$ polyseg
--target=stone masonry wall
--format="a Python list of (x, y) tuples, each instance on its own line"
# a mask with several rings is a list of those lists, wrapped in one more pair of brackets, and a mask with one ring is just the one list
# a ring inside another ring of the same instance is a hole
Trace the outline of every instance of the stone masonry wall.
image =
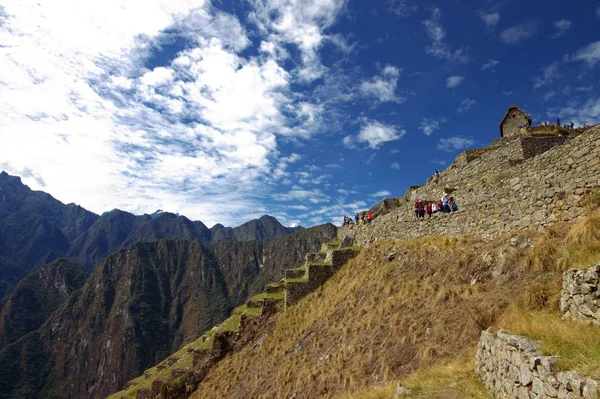
[(484, 384), (495, 398), (509, 398), (520, 399), (545, 398), (572, 399), (582, 398), (587, 399), (598, 399), (598, 381), (587, 378), (575, 371), (559, 372), (555, 369), (555, 365), (559, 358), (555, 356), (542, 356), (539, 343), (518, 335), (514, 335), (504, 330), (499, 330), (495, 336), (489, 330), (482, 332), (477, 352), (475, 370)]
[(600, 292), (599, 288), (600, 274), (600, 262), (586, 270), (578, 269), (571, 269), (563, 274), (563, 287), (560, 300), (560, 311), (562, 319), (572, 319), (590, 323), (600, 327)]
[(544, 152), (558, 145), (563, 145), (568, 138), (564, 136), (559, 136), (557, 137), (521, 137), (521, 143), (523, 158), (526, 159), (531, 158)]
[[(540, 229), (560, 221), (570, 221), (578, 218), (585, 210), (583, 199), (586, 193), (600, 188), (600, 125), (578, 136), (561, 146), (557, 146), (535, 157), (519, 162), (510, 162), (521, 150), (520, 140), (509, 141), (496, 151), (492, 151), (469, 163), (461, 165), (456, 162), (440, 174), (438, 180), (408, 191), (405, 196), (408, 202), (394, 211), (375, 219), (371, 225), (345, 226), (338, 230), (339, 238), (348, 233), (352, 234), (360, 246), (381, 239), (406, 239), (434, 235), (458, 235), (475, 234), (487, 237), (495, 237), (512, 230), (532, 227)], [(460, 211), (452, 214), (436, 213), (431, 219), (415, 220), (413, 213), (413, 204), (415, 199), (428, 201), (440, 199), (445, 190), (454, 197)]]

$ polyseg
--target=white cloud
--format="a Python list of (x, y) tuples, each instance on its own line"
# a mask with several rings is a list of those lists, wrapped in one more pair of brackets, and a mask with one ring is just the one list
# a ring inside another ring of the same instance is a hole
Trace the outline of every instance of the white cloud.
[(389, 10), (394, 14), (399, 17), (405, 17), (410, 15), (414, 13), (419, 7), (415, 5), (409, 5), (408, 0), (387, 0), (389, 4)]
[(372, 197), (376, 197), (380, 198), (385, 197), (391, 195), (391, 194), (389, 191), (385, 190), (381, 190), (377, 192), (370, 195)]
[(556, 29), (556, 31), (552, 37), (557, 38), (565, 35), (567, 31), (571, 28), (572, 22), (568, 20), (562, 19), (557, 21), (556, 20), (553, 24), (553, 25)]
[(575, 103), (564, 107), (551, 110), (548, 114), (552, 117), (557, 116), (561, 117), (561, 121), (570, 122), (572, 121), (576, 126), (583, 126), (586, 122), (591, 125), (600, 123), (600, 97), (595, 98), (591, 98), (583, 103)]
[(466, 98), (462, 100), (457, 110), (460, 113), (468, 113), (470, 109), (474, 107), (477, 103), (476, 100), (470, 99), (471, 98)]
[(374, 98), (380, 102), (397, 102), (399, 103), (404, 101), (404, 99), (395, 95), (398, 80), (401, 70), (396, 67), (389, 65), (387, 65), (383, 70), (380, 75), (366, 81), (363, 81), (360, 86), (360, 90), (363, 95)]
[(517, 44), (533, 36), (537, 33), (538, 29), (538, 25), (537, 21), (528, 21), (518, 25), (514, 26), (503, 31), (500, 35), (500, 39), (504, 42), (508, 44)]
[(254, 21), (263, 34), (269, 35), (269, 41), (278, 45), (292, 44), (296, 46), (300, 52), (303, 65), (295, 71), (295, 76), (301, 81), (310, 82), (321, 77), (326, 73), (327, 69), (321, 62), (318, 55), (318, 51), (322, 45), (323, 41), (328, 38), (324, 32), (335, 22), (339, 13), (345, 5), (345, 1), (331, 0), (251, 0), (254, 10), (249, 13), (250, 19)]
[[(158, 208), (183, 214), (211, 225), (217, 222), (228, 224), (238, 223), (265, 212), (261, 201), (269, 192), (272, 181), (286, 176), (286, 167), (297, 160), (294, 154), (281, 158), (277, 146), (278, 137), (309, 137), (322, 111), (317, 105), (306, 102), (293, 102), (290, 86), (294, 77), (280, 66), (275, 55), (283, 42), (298, 45), (304, 56), (301, 70), (310, 66), (323, 37), (320, 32), (334, 21), (340, 5), (313, 3), (294, 11), (291, 2), (279, 19), (270, 21), (269, 36), (258, 58), (238, 55), (250, 42), (237, 18), (219, 12), (203, 1), (131, 1), (111, 0), (82, 6), (75, 0), (48, 3), (26, 0), (3, 5), (7, 16), (0, 25), (0, 42), (4, 45), (0, 65), (0, 157), (3, 169), (16, 174), (31, 169), (24, 181), (35, 189), (42, 187), (64, 202), (76, 202), (95, 212), (118, 208), (137, 213), (150, 212)], [(147, 68), (147, 62), (166, 40), (163, 32), (168, 29), (181, 35), (190, 46), (159, 66)], [(293, 14), (292, 22), (302, 22), (303, 34), (293, 26), (286, 28), (286, 13)], [(244, 196), (240, 199), (239, 188), (244, 186)], [(281, 184), (292, 183), (287, 177)], [(302, 35), (293, 38), (292, 31)]]
[(463, 82), (465, 78), (463, 76), (459, 76), (455, 75), (456, 76), (451, 76), (446, 79), (446, 87), (449, 88), (454, 88), (458, 86)]
[(481, 68), (481, 70), (490, 70), (494, 71), (495, 67), (495, 65), (496, 67), (499, 63), (500, 62), (494, 59), (489, 59)]
[(474, 145), (475, 141), (472, 139), (458, 136), (453, 137), (440, 139), (437, 145), (437, 149), (444, 151), (449, 152), (466, 149), (467, 148)]
[(554, 62), (547, 66), (542, 69), (541, 75), (534, 78), (534, 83), (533, 87), (536, 89), (552, 83), (557, 80), (560, 76), (559, 70), (558, 68), (559, 66), (557, 62)]
[(515, 93), (514, 92), (513, 90), (503, 90), (502, 93), (505, 96), (509, 96)]
[(431, 44), (425, 48), (427, 53), (437, 58), (450, 60), (465, 63), (469, 61), (469, 57), (465, 48), (460, 48), (454, 51), (445, 41), (446, 32), (440, 22), (442, 12), (439, 7), (433, 7), (431, 19), (425, 20), (421, 22), (425, 29), (428, 36), (431, 41)]
[(423, 131), (423, 132), (426, 136), (430, 136), (434, 131), (439, 129), (442, 123), (446, 123), (447, 119), (442, 117), (443, 118), (423, 118), (419, 126), (419, 129)]
[(573, 55), (572, 59), (576, 61), (582, 61), (586, 62), (590, 66), (595, 66), (600, 60), (600, 41), (596, 41), (598, 42), (593, 42), (577, 51), (578, 52)]
[(393, 169), (399, 169), (397, 170), (401, 169), (401, 165), (397, 162), (394, 162), (389, 166)]
[(402, 129), (398, 130), (396, 127), (375, 121), (367, 121), (362, 128), (356, 139), (359, 142), (363, 142), (368, 143), (369, 147), (376, 150), (382, 143), (398, 140), (403, 137), (406, 132)]
[(483, 13), (479, 13), (480, 18), (482, 19), (488, 28), (493, 28), (497, 25), (500, 18), (500, 14), (497, 12), (485, 13), (481, 12)]

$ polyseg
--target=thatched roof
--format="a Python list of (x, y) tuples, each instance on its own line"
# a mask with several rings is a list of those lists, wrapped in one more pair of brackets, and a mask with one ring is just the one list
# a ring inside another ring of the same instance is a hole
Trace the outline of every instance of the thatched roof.
[(504, 116), (501, 120), (499, 124), (500, 134), (501, 132), (501, 137), (503, 137), (503, 131), (502, 126), (504, 122), (508, 116), (511, 110), (515, 109), (522, 113), (527, 119), (530, 126), (532, 122), (532, 121), (531, 117), (525, 112), (517, 106), (513, 104), (507, 110)]

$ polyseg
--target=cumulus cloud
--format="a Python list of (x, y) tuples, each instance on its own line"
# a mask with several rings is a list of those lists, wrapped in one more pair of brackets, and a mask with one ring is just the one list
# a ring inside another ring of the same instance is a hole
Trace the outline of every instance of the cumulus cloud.
[(521, 24), (512, 27), (502, 31), (500, 35), (500, 39), (504, 42), (508, 44), (517, 44), (523, 41), (532, 37), (537, 33), (539, 25), (537, 21), (528, 21)]
[(563, 19), (556, 21), (553, 24), (556, 30), (552, 37), (553, 38), (557, 38), (565, 35), (567, 31), (571, 28), (572, 23), (568, 20)]
[(365, 96), (373, 98), (380, 102), (395, 102), (399, 103), (404, 101), (404, 98), (396, 96), (395, 91), (396, 91), (397, 83), (401, 70), (396, 67), (389, 65), (387, 65), (383, 70), (380, 75), (366, 81), (363, 81), (360, 86), (360, 92)]
[(488, 28), (494, 28), (498, 23), (500, 18), (500, 14), (497, 12), (491, 12), (489, 13), (481, 12), (480, 11), (479, 16)]
[(423, 118), (419, 126), (419, 129), (423, 131), (423, 132), (426, 136), (430, 136), (434, 131), (439, 129), (442, 123), (446, 123), (447, 119), (442, 117), (443, 118)]
[(454, 88), (458, 86), (463, 82), (465, 78), (463, 76), (459, 76), (455, 75), (456, 76), (451, 76), (446, 79), (446, 87), (449, 88)]
[(437, 145), (437, 149), (442, 151), (451, 152), (465, 149), (474, 145), (475, 141), (469, 138), (458, 136), (453, 137), (440, 139)]
[(359, 142), (367, 143), (370, 148), (377, 149), (380, 145), (384, 143), (401, 139), (406, 133), (403, 129), (398, 129), (394, 126), (388, 125), (375, 121), (366, 121), (356, 139)]
[(595, 124), (600, 123), (600, 97), (595, 98), (591, 98), (584, 102), (578, 103), (574, 103), (571, 105), (560, 108), (552, 109), (548, 116), (560, 115), (561, 120), (572, 122), (577, 126), (583, 126), (586, 122), (592, 125)]
[[(181, 213), (211, 225), (217, 222), (228, 224), (238, 223), (266, 211), (261, 204), (273, 181), (286, 177), (286, 167), (297, 160), (297, 155), (282, 156), (278, 148), (278, 137), (297, 139), (311, 135), (322, 111), (315, 103), (292, 101), (291, 82), (321, 68), (316, 53), (325, 35), (321, 32), (332, 24), (341, 6), (338, 2), (313, 2), (311, 7), (296, 7), (290, 2), (270, 2), (260, 9), (279, 18), (264, 20), (266, 37), (259, 57), (240, 55), (250, 42), (237, 17), (219, 12), (203, 1), (162, 1), (126, 2), (115, 0), (80, 7), (75, 0), (48, 3), (32, 1), (7, 3), (0, 30), (0, 42), (4, 45), (0, 68), (11, 80), (0, 79), (0, 124), (2, 168), (11, 173), (22, 174), (33, 188), (45, 188), (62, 201), (78, 203), (96, 212), (119, 208), (137, 213), (150, 212), (158, 208)], [(302, 55), (301, 65), (291, 73), (278, 64), (285, 43), (298, 46)], [(175, 53), (154, 66), (155, 54), (174, 34), (186, 44)]]
[(462, 113), (468, 113), (470, 109), (474, 107), (477, 103), (476, 100), (470, 99), (471, 98), (466, 98), (462, 100), (461, 101), (458, 108), (457, 107), (457, 112)]
[(401, 165), (397, 162), (394, 162), (389, 166), (393, 169), (399, 169), (397, 170), (401, 169)]
[(309, 0), (305, 1), (293, 0), (250, 0), (254, 10), (249, 13), (250, 19), (254, 21), (261, 32), (269, 37), (270, 42), (282, 45), (291, 44), (296, 46), (300, 52), (303, 65), (294, 72), (300, 81), (310, 82), (321, 77), (326, 73), (327, 69), (321, 62), (317, 52), (328, 36), (325, 32), (336, 20), (337, 16), (345, 5), (345, 1), (331, 0)]
[(421, 22), (425, 29), (426, 33), (431, 41), (431, 44), (425, 48), (427, 53), (437, 58), (455, 61), (465, 63), (469, 61), (469, 57), (466, 49), (462, 48), (453, 50), (449, 44), (445, 41), (446, 31), (441, 24), (440, 20), (442, 15), (442, 10), (438, 7), (433, 7), (432, 12), (431, 19), (425, 20)]
[(577, 61), (582, 61), (586, 63), (590, 66), (595, 66), (600, 60), (600, 41), (591, 43), (584, 47), (579, 50), (573, 55), (572, 60)]

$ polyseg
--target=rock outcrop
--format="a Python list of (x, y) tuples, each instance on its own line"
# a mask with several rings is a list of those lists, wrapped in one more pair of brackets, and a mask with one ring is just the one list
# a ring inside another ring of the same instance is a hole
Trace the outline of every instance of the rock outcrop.
[(580, 269), (571, 269), (563, 274), (563, 287), (560, 299), (560, 311), (562, 319), (572, 319), (581, 321), (595, 325), (600, 327), (600, 291), (599, 287), (600, 275), (600, 262), (586, 270)]

